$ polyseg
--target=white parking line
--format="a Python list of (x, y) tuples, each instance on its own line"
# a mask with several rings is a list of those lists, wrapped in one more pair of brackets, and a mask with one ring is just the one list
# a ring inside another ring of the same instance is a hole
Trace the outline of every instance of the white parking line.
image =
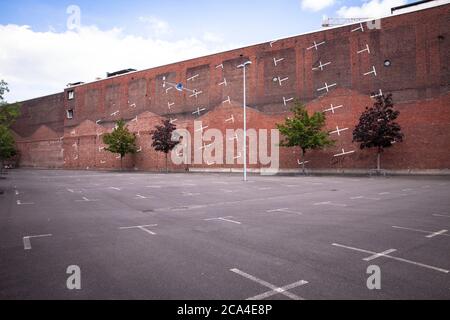
[(151, 227), (155, 227), (159, 225), (155, 224), (153, 225), (144, 225), (140, 226), (122, 227), (118, 228), (121, 230), (138, 229), (139, 229), (151, 235), (155, 235), (157, 234), (145, 228)]
[(45, 234), (45, 235), (27, 236), (23, 237), (24, 250), (32, 250), (31, 243), (30, 239), (35, 238), (50, 237), (53, 235), (51, 234)]
[(122, 191), (121, 190), (120, 188), (113, 187), (108, 188), (110, 189), (118, 191)]
[(272, 213), (276, 212), (289, 213), (300, 215), (302, 215), (302, 213), (300, 212), (293, 211), (288, 208), (282, 208), (278, 209), (268, 210), (267, 213)]
[(27, 203), (24, 203), (20, 201), (22, 200), (18, 200), (16, 201), (17, 205), (32, 205), (35, 204), (31, 202)]
[(213, 221), (215, 220), (228, 222), (241, 225), (243, 223), (233, 220), (232, 220), (228, 218), (233, 218), (233, 216), (227, 216), (225, 217), (214, 218), (208, 219), (204, 219), (204, 221)]
[(373, 200), (378, 201), (382, 199), (378, 198), (375, 198), (363, 196), (355, 196), (357, 197), (352, 197), (349, 199), (354, 200), (363, 200), (361, 199), (368, 200)]
[(392, 228), (406, 230), (418, 232), (429, 234), (425, 237), (428, 238), (432, 238), (439, 235), (446, 236), (450, 236), (450, 235), (446, 234), (445, 233), (449, 230), (444, 230), (433, 232), (435, 231), (430, 231), (417, 229), (402, 227), (396, 226), (392, 226)]
[(159, 189), (162, 187), (160, 186), (155, 185), (153, 186), (147, 186), (144, 188), (148, 188)]
[[(390, 259), (410, 264), (429, 269), (444, 273), (449, 273), (450, 271), (445, 269), (440, 268), (424, 264), (401, 258), (392, 256), (386, 254), (381, 256), (381, 257)], [(373, 255), (378, 255), (378, 253), (371, 251), (357, 248), (343, 245), (335, 243), (333, 243), (332, 246), (343, 248), (351, 250), (365, 253)]]
[(288, 291), (294, 288), (304, 285), (308, 283), (307, 281), (301, 280), (286, 286), (282, 287), (278, 287), (268, 282), (251, 275), (240, 270), (235, 268), (236, 269), (230, 269), (230, 271), (257, 283), (272, 290), (266, 292), (259, 295), (254, 296), (245, 300), (262, 300), (275, 295), (281, 294), (293, 300), (305, 300), (305, 299)]
[(330, 201), (326, 202), (322, 202), (314, 203), (314, 206), (326, 205), (335, 206), (343, 207), (347, 207), (347, 205), (346, 204), (334, 203)]
[(450, 215), (435, 214), (433, 214), (433, 216), (440, 217), (450, 218)]
[(86, 197), (82, 197), (82, 200), (75, 200), (75, 202), (95, 202), (100, 200), (95, 199), (93, 200), (89, 199)]
[(395, 249), (391, 249), (384, 251), (385, 252), (375, 254), (367, 258), (363, 259), (365, 261), (371, 261), (377, 259), (377, 258), (385, 256), (398, 250)]

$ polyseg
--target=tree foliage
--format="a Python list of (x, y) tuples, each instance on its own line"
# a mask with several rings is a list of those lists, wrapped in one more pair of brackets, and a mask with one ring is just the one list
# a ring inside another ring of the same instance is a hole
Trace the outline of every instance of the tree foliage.
[(103, 137), (103, 142), (108, 146), (104, 149), (112, 153), (119, 154), (121, 158), (121, 169), (122, 167), (122, 161), (123, 157), (127, 154), (133, 154), (137, 152), (136, 141), (136, 136), (130, 132), (126, 126), (124, 120), (120, 120), (116, 122), (116, 127), (112, 133), (105, 134)]
[(155, 130), (151, 131), (152, 141), (153, 141), (152, 146), (156, 151), (165, 153), (166, 165), (166, 172), (168, 169), (168, 153), (172, 151), (180, 142), (173, 139), (173, 133), (176, 129), (176, 125), (175, 125), (168, 120), (163, 120), (161, 125), (155, 126)]
[[(305, 154), (309, 150), (320, 149), (334, 144), (334, 141), (329, 137), (329, 133), (323, 130), (326, 119), (324, 114), (320, 112), (316, 112), (310, 116), (307, 111), (304, 105), (303, 105), (297, 100), (292, 110), (293, 116), (286, 119), (284, 124), (277, 124), (277, 128), (283, 136), (284, 140), (280, 142), (280, 146), (285, 147), (299, 147), (302, 151), (302, 161)], [(305, 170), (303, 160), (303, 171)]]
[(401, 112), (394, 110), (392, 94), (378, 96), (373, 106), (369, 108), (367, 107), (364, 113), (360, 117), (359, 122), (353, 132), (353, 142), (359, 142), (361, 149), (370, 148), (377, 148), (378, 160), (377, 168), (380, 169), (379, 159), (380, 155), (384, 150), (386, 148), (392, 147), (393, 143), (402, 142), (404, 137), (399, 124), (395, 122)]
[(8, 84), (4, 81), (0, 79), (0, 161), (1, 169), (3, 169), (3, 164), (5, 160), (9, 159), (17, 154), (15, 146), (15, 141), (11, 131), (10, 127), (18, 116), (20, 115), (20, 106), (18, 103), (14, 104), (7, 104), (4, 98), (5, 93), (9, 91)]

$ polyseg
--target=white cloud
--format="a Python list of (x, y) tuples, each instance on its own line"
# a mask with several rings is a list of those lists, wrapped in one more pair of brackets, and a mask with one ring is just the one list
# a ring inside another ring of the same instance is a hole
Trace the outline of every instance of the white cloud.
[(370, 0), (372, 1), (365, 2), (360, 6), (353, 6), (349, 7), (345, 6), (341, 7), (337, 12), (340, 17), (347, 18), (375, 18), (391, 14), (390, 8), (406, 4), (408, 2), (405, 0)]
[(319, 11), (334, 4), (335, 2), (335, 0), (302, 0), (301, 3), (303, 9), (314, 11)]
[(165, 35), (171, 33), (171, 29), (169, 23), (166, 21), (156, 17), (152, 16), (147, 17), (145, 16), (141, 16), (140, 18), (139, 16), (139, 21), (145, 24), (148, 28), (151, 34), (157, 35), (158, 36)]
[(126, 35), (121, 29), (101, 30), (94, 26), (82, 27), (79, 32), (69, 31), (58, 33), (53, 31), (41, 32), (35, 32), (29, 26), (7, 25), (0, 25), (0, 77), (9, 83), (11, 91), (6, 97), (10, 102), (32, 98), (43, 95), (62, 91), (67, 83), (81, 81), (87, 82), (92, 81), (97, 77), (105, 78), (105, 73), (130, 67), (140, 70), (230, 49), (237, 44), (225, 45), (212, 35), (207, 33), (201, 38), (189, 38), (173, 41), (168, 41), (155, 38)]

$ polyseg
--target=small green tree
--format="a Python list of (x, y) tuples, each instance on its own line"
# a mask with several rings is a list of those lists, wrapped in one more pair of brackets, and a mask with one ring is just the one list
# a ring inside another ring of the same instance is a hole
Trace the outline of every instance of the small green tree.
[(9, 91), (8, 84), (4, 81), (0, 79), (0, 163), (1, 165), (0, 172), (2, 172), (4, 165), (4, 161), (16, 155), (15, 143), (14, 138), (10, 130), (10, 126), (14, 123), (15, 119), (20, 115), (20, 103), (10, 104), (7, 103), (4, 98), (4, 94)]
[(136, 142), (136, 138), (135, 134), (132, 134), (125, 125), (124, 119), (117, 121), (116, 126), (112, 133), (105, 134), (103, 137), (103, 142), (108, 146), (104, 149), (112, 153), (119, 154), (121, 162), (121, 169), (122, 171), (122, 166), (123, 159), (126, 154), (135, 154), (137, 151)]
[(377, 172), (379, 172), (381, 167), (380, 161), (381, 155), (385, 148), (393, 147), (391, 146), (397, 142), (402, 142), (404, 137), (399, 124), (395, 122), (401, 112), (395, 111), (392, 97), (392, 93), (387, 95), (379, 96), (371, 108), (367, 107), (365, 111), (361, 116), (358, 123), (353, 132), (353, 142), (360, 142), (360, 149), (371, 148), (377, 148)]
[(292, 118), (287, 118), (284, 124), (277, 124), (277, 127), (284, 139), (284, 140), (280, 142), (280, 146), (285, 147), (301, 147), (302, 171), (305, 175), (305, 161), (304, 157), (308, 149), (320, 149), (334, 144), (334, 141), (329, 137), (329, 133), (322, 130), (325, 124), (326, 119), (324, 114), (320, 112), (315, 112), (311, 117), (308, 113), (305, 107), (298, 101), (296, 101), (294, 107), (292, 108), (293, 116)]
[(150, 133), (153, 141), (152, 145), (156, 151), (165, 153), (166, 172), (168, 172), (168, 154), (181, 142), (173, 140), (173, 133), (176, 129), (176, 126), (168, 120), (163, 120), (161, 125), (154, 127), (157, 128)]

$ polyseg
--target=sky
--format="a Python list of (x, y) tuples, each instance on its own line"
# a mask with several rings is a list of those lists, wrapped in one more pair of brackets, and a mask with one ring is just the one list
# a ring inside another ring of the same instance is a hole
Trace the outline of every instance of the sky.
[(0, 0), (0, 78), (8, 82), (10, 91), (5, 98), (10, 102), (20, 101), (40, 96), (61, 92), (67, 84), (80, 81), (87, 82), (106, 77), (106, 73), (127, 68), (146, 69), (179, 61), (321, 29), (322, 17), (339, 17), (374, 18), (390, 14), (390, 8), (407, 3), (412, 0), (261, 0), (257, 1), (227, 0), (167, 0), (163, 1), (141, 0), (131, 1), (43, 0), (39, 1), (23, 0)]

